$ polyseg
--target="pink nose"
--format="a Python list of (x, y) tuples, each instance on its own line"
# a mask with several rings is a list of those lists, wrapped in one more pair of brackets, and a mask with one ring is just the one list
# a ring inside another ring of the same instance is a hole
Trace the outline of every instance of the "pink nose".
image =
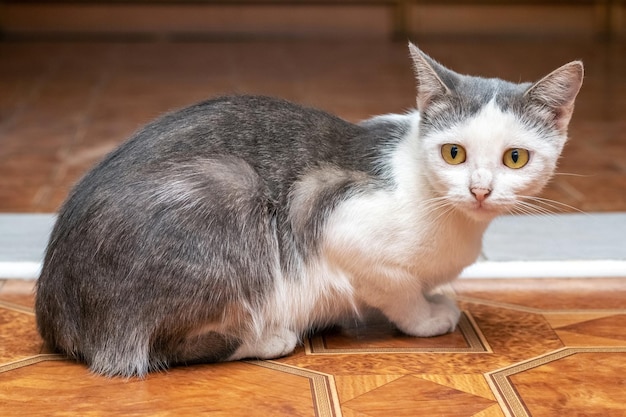
[(473, 188), (472, 187), (471, 192), (475, 197), (477, 201), (481, 202), (483, 201), (490, 195), (491, 191), (490, 189), (480, 188)]

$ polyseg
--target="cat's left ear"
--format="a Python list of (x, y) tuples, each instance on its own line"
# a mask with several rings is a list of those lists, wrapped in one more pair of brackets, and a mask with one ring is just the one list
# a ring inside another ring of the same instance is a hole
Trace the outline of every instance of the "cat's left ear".
[(584, 69), (582, 61), (573, 61), (557, 69), (534, 84), (526, 91), (525, 95), (528, 99), (544, 108), (546, 108), (552, 113), (557, 129), (565, 134), (573, 112), (575, 99), (582, 85), (584, 74)]
[(450, 93), (450, 88), (443, 80), (453, 78), (453, 73), (435, 61), (409, 41), (409, 50), (413, 61), (417, 83), (417, 106), (419, 111), (423, 112), (426, 107), (433, 101)]

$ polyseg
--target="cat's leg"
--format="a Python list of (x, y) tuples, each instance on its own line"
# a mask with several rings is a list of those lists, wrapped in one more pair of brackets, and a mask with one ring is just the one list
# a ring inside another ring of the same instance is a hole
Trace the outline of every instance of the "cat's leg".
[(243, 342), (233, 355), (228, 358), (228, 360), (236, 360), (248, 358), (265, 359), (271, 359), (281, 357), (289, 354), (294, 350), (299, 340), (298, 335), (294, 332), (286, 328), (276, 328), (274, 329), (266, 330), (261, 337), (251, 339)]
[(403, 332), (411, 336), (426, 337), (441, 335), (454, 331), (460, 317), (460, 311), (454, 301), (442, 294), (423, 295), (419, 293), (412, 297), (395, 298), (384, 304), (379, 307), (386, 316)]

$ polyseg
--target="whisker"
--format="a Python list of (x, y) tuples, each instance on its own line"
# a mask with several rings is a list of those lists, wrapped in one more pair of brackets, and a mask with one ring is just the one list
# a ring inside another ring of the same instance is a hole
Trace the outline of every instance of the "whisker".
[(558, 176), (567, 176), (580, 177), (587, 178), (596, 176), (596, 174), (584, 174), (572, 173), (560, 172), (553, 175)]
[(538, 216), (533, 211), (526, 208), (522, 206), (517, 206), (517, 205), (507, 210), (509, 213), (513, 215), (523, 215)]
[(445, 197), (436, 197), (423, 201), (422, 203), (422, 207), (426, 212), (427, 213), (431, 213), (435, 211), (448, 205), (449, 205), (449, 200)]
[(435, 220), (437, 219), (447, 212), (452, 207), (449, 205), (445, 204), (424, 212), (423, 213), (424, 216), (430, 216), (436, 214)]
[(583, 214), (587, 214), (587, 213), (573, 206), (554, 200), (540, 197), (524, 196), (520, 196), (520, 198), (524, 198), (535, 202), (540, 203), (553, 209), (562, 212), (566, 209), (569, 209)]
[(537, 205), (521, 201), (517, 201), (513, 208), (517, 212), (521, 214), (529, 215), (537, 217), (542, 216), (550, 216), (555, 215), (547, 209), (543, 207)]
[(433, 221), (437, 220), (444, 216), (448, 215), (454, 209), (454, 205), (447, 196), (442, 196), (438, 197), (435, 197), (422, 201), (422, 215), (427, 216), (436, 215)]
[(450, 204), (448, 204), (445, 206), (445, 210), (436, 217), (433, 221), (434, 222), (435, 222), (441, 218), (443, 216), (448, 216), (454, 209), (454, 205)]

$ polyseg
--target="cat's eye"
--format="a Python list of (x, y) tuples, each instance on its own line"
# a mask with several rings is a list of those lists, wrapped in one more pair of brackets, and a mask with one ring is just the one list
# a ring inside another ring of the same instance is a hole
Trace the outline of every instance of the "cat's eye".
[(460, 145), (456, 144), (444, 144), (441, 148), (441, 153), (443, 158), (446, 163), (453, 165), (457, 165), (465, 162), (466, 158), (466, 152), (464, 148)]
[(513, 148), (506, 151), (503, 156), (503, 161), (504, 165), (512, 169), (519, 169), (523, 167), (528, 163), (529, 159), (529, 151), (525, 149), (517, 148)]

